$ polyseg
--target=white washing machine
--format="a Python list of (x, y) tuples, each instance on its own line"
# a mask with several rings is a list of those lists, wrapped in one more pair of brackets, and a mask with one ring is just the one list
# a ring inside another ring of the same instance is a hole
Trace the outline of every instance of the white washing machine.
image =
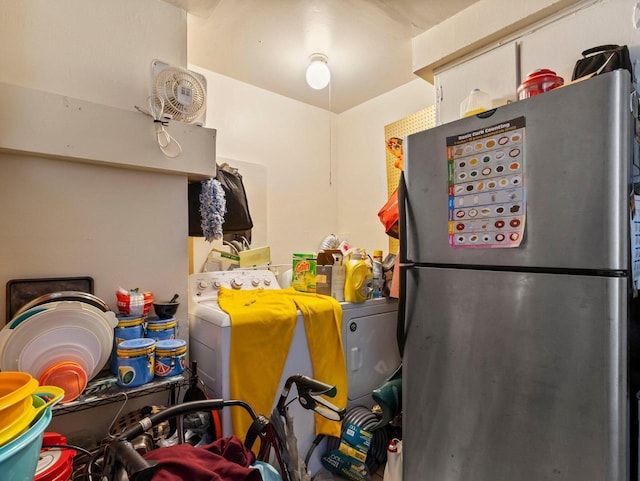
[[(230, 399), (228, 377), (231, 322), (229, 316), (218, 307), (217, 295), (221, 286), (232, 289), (280, 289), (273, 273), (267, 270), (234, 270), (194, 274), (189, 277), (189, 343), (190, 359), (197, 361), (199, 375), (209, 390), (209, 395), (217, 398)], [(397, 300), (383, 299), (371, 299), (361, 304), (341, 303), (343, 314), (342, 336), (348, 374), (348, 404), (371, 406), (375, 403), (370, 395), (399, 365), (400, 361), (396, 340)], [(302, 315), (299, 313), (294, 335), (277, 392), (281, 391), (288, 376), (295, 374), (313, 375)], [(289, 406), (294, 418), (294, 427), (300, 454), (305, 456), (315, 437), (313, 415), (294, 402)], [(224, 437), (232, 434), (230, 413), (222, 411), (221, 416)], [(318, 453), (314, 453), (310, 468), (313, 474), (320, 467)], [(322, 446), (317, 450), (322, 453)]]

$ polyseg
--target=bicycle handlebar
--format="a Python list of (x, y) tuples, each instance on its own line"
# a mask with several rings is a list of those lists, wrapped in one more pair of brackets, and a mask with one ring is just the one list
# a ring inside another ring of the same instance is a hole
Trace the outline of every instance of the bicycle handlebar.
[(300, 374), (289, 376), (286, 382), (277, 405), (277, 410), (280, 415), (284, 416), (286, 408), (286, 402), (292, 385), (295, 384), (298, 392), (298, 399), (300, 403), (305, 409), (312, 410), (326, 418), (337, 421), (341, 421), (346, 413), (346, 409), (338, 407), (319, 396), (323, 395), (334, 398), (337, 393), (336, 387)]
[(289, 377), (287, 381), (295, 383), (298, 389), (306, 392), (310, 392), (316, 395), (322, 394), (333, 398), (337, 393), (337, 388), (335, 387), (307, 376), (299, 374)]

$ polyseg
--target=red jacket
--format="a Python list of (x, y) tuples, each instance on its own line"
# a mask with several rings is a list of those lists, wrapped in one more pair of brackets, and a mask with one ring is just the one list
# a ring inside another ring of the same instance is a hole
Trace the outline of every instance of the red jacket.
[(250, 450), (246, 449), (240, 440), (234, 436), (219, 439), (207, 445), (195, 448), (188, 444), (182, 444), (156, 449), (144, 455), (145, 459), (158, 462), (153, 481), (233, 481), (237, 480), (250, 481), (263, 481), (259, 471), (249, 466), (255, 461), (255, 454)]

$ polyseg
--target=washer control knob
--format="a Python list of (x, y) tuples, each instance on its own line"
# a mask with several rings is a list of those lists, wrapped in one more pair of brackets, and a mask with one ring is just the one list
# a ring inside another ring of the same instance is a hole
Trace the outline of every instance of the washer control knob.
[(242, 280), (238, 278), (234, 278), (231, 282), (231, 286), (232, 288), (237, 290), (241, 289), (243, 285), (243, 281)]
[(264, 282), (265, 286), (270, 286), (271, 284), (271, 280), (269, 278), (265, 278), (263, 282)]
[(222, 285), (221, 281), (217, 280), (213, 282), (213, 287), (216, 289), (220, 289), (220, 288)]
[(253, 287), (258, 287), (260, 283), (260, 279), (256, 277), (254, 277), (251, 282)]
[(206, 281), (199, 281), (197, 288), (200, 290), (202, 290), (206, 289), (208, 285)]

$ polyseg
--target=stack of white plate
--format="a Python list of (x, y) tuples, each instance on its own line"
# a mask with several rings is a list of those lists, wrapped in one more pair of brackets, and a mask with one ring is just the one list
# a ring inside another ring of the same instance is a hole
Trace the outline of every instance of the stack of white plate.
[[(0, 371), (25, 371), (37, 379), (49, 367), (57, 363), (68, 361), (76, 363), (84, 369), (89, 380), (96, 376), (105, 365), (109, 358), (113, 343), (114, 328), (117, 324), (115, 313), (105, 309), (99, 302), (87, 302), (86, 293), (74, 300), (51, 300), (57, 298), (49, 296), (44, 302), (34, 302), (32, 307), (18, 311), (16, 315), (0, 332)], [(74, 296), (62, 296), (67, 299), (74, 299)]]

